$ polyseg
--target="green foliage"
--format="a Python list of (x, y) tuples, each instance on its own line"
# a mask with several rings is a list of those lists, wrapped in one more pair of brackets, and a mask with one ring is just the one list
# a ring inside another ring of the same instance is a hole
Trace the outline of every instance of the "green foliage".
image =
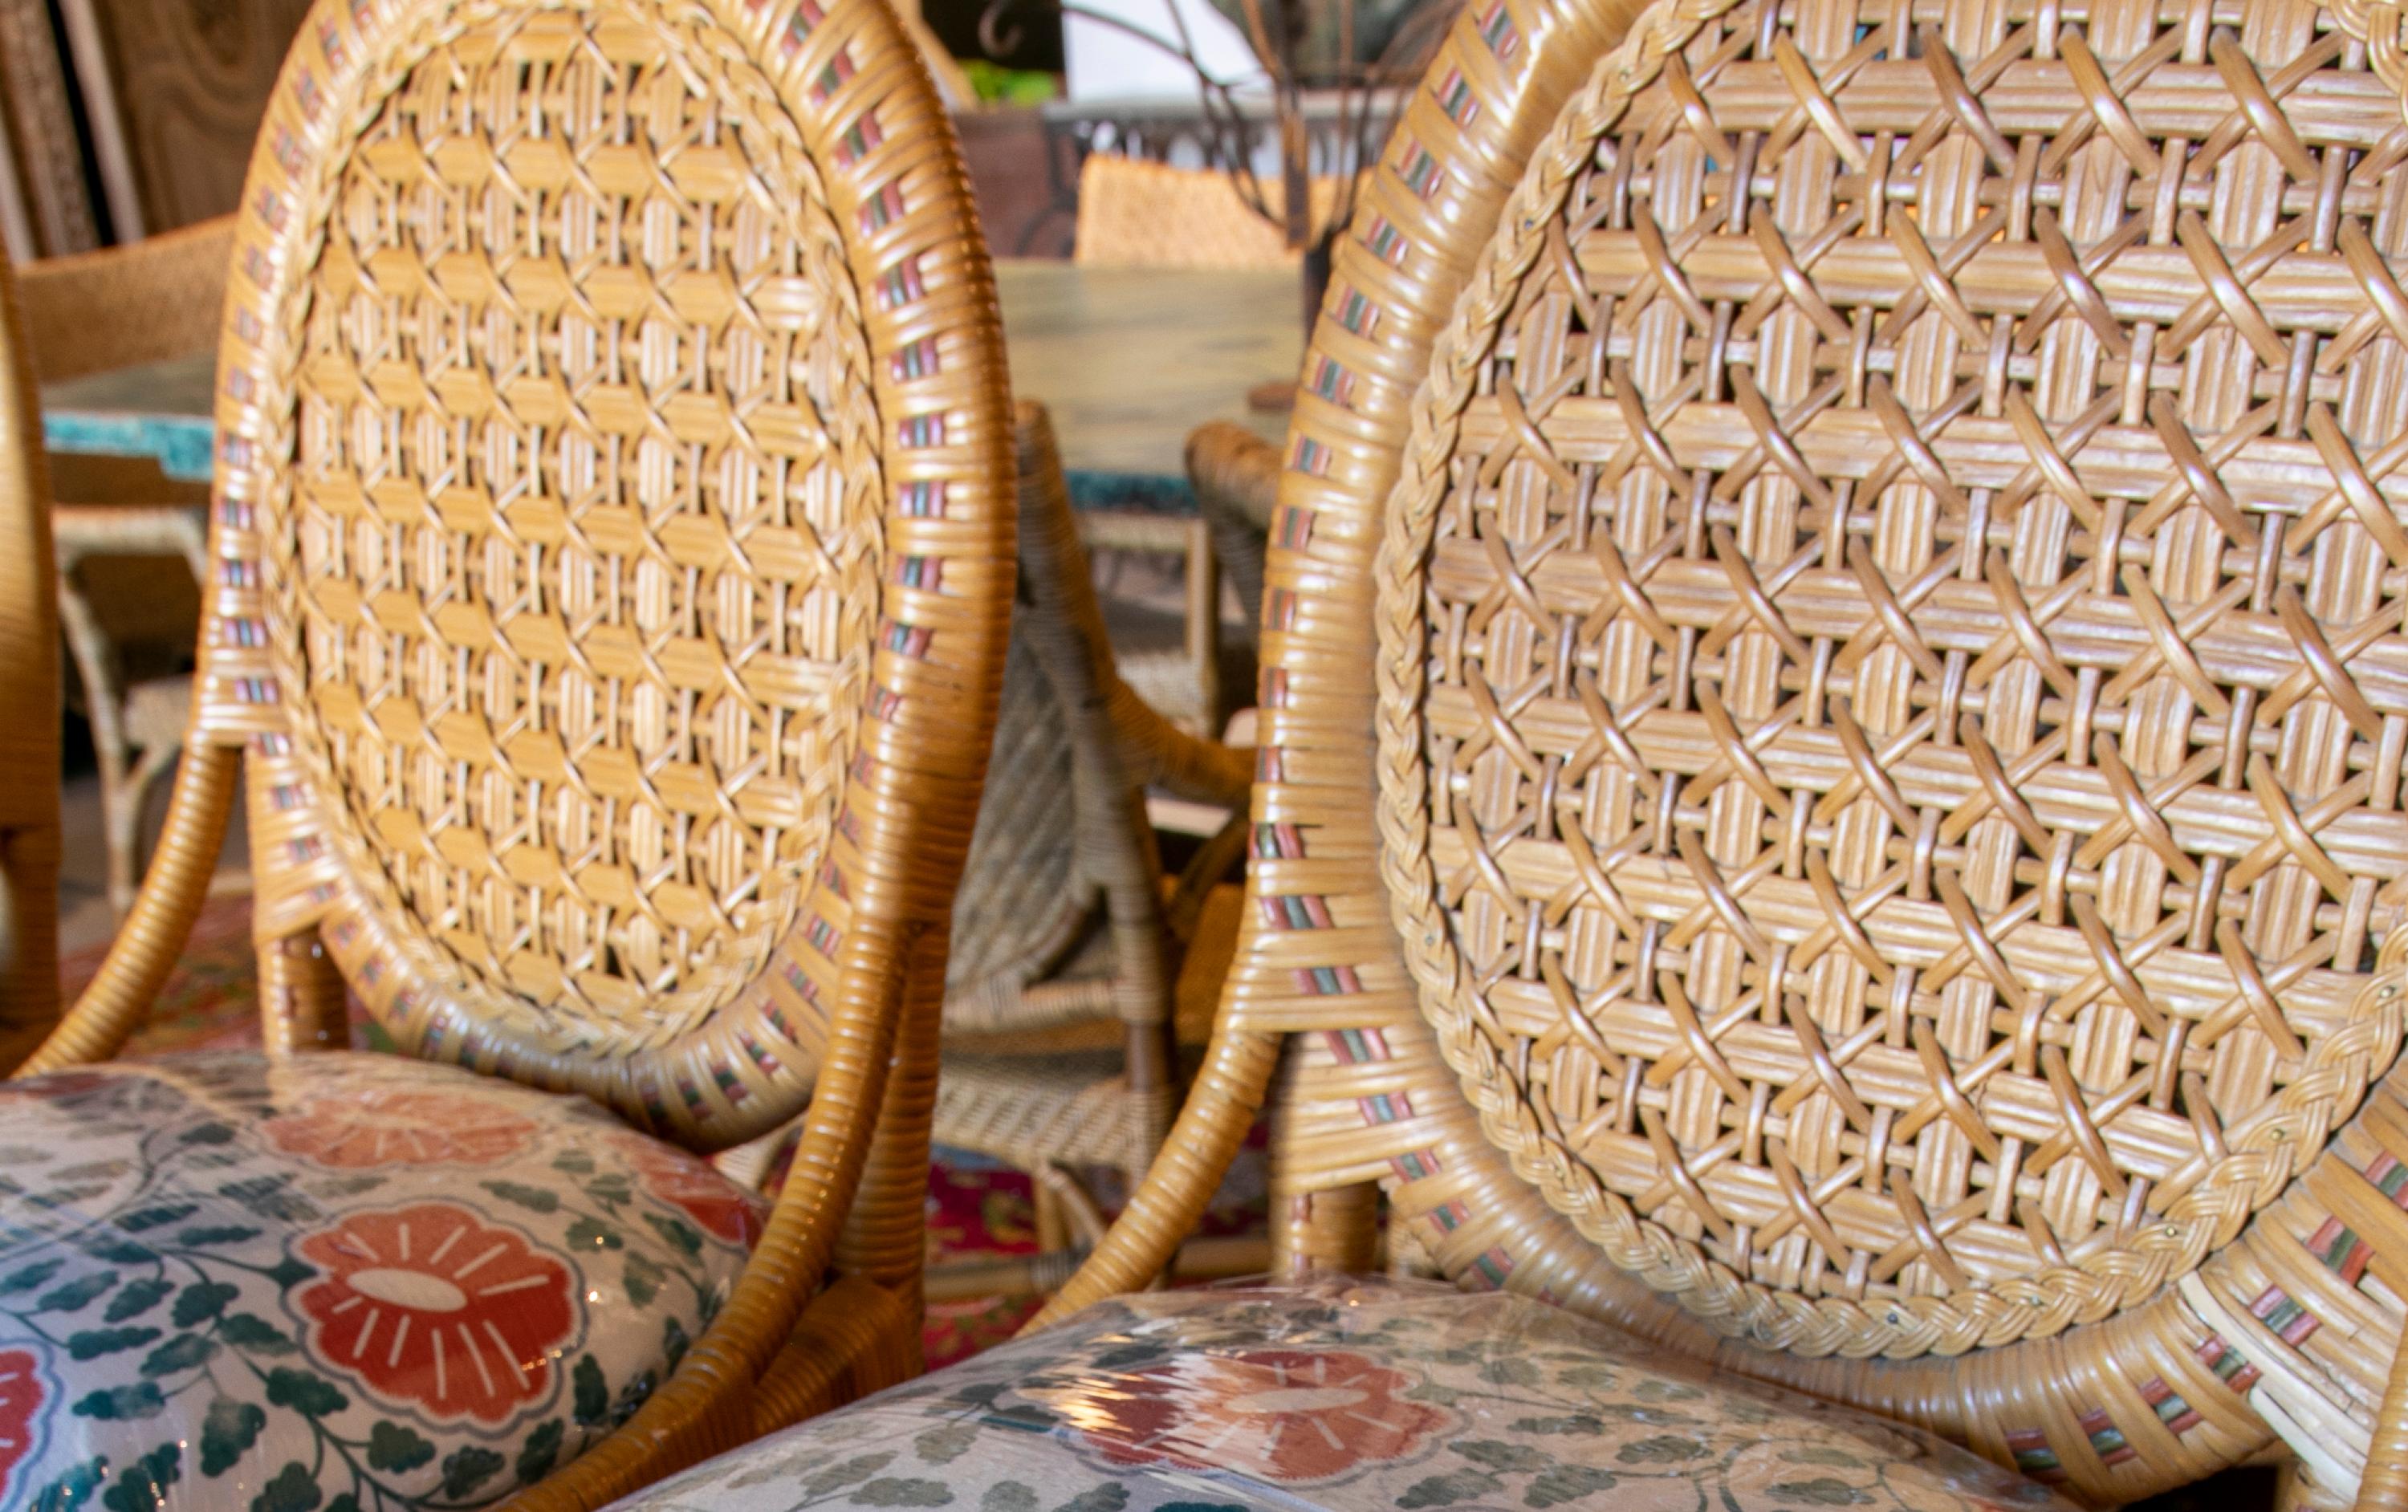
[(266, 1421), (265, 1412), (254, 1404), (220, 1396), (211, 1403), (203, 1419), (201, 1437), (201, 1466), (205, 1476), (215, 1477), (236, 1465), (254, 1445)]

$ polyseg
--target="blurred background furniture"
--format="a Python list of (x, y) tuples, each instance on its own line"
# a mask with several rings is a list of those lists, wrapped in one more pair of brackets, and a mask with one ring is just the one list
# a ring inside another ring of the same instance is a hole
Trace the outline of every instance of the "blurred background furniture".
[(1250, 647), (1254, 642), (1260, 619), (1267, 545), (1272, 527), (1281, 461), (1278, 446), (1246, 426), (1217, 420), (1196, 429), (1186, 444), (1186, 466), (1191, 488), (1215, 556), (1238, 603), (1241, 636)]
[[(989, 777), (956, 904), (944, 1019), (945, 1053), (933, 1120), (939, 1144), (999, 1158), (1037, 1177), (1039, 1248), (1054, 1253), (1101, 1238), (1102, 1212), (1081, 1176), (1086, 1168), (1114, 1169), (1131, 1185), (1152, 1163), (1177, 1101), (1181, 1048), (1201, 1047), (1205, 1023), (1173, 1024), (1174, 983), (1186, 969), (1217, 983), (1234, 946), (1234, 897), (1224, 900), (1205, 935), (1206, 896), (1240, 862), (1252, 755), (1182, 733), (1119, 677), (1068, 495), (1050, 422), (1041, 406), (1023, 400), (1018, 414), (1020, 588)], [(1179, 877), (1165, 875), (1144, 800), (1152, 788), (1236, 815)]]
[[(1108, 153), (1092, 153), (1081, 164), (1074, 261), (1088, 266), (1177, 268), (1296, 268), (1302, 251), (1287, 246), (1283, 230), (1253, 213), (1227, 174), (1211, 168), (1185, 167)], [(1313, 183), (1315, 209), (1326, 216), (1337, 190), (1334, 181), (1323, 177)]]
[[(206, 487), (169, 478), (154, 458), (97, 455), (72, 450), (72, 437), (53, 436), (71, 443), (50, 460), (57, 501), (51, 516), (61, 616), (94, 749), (107, 847), (107, 900), (113, 916), (122, 920), (141, 874), (141, 848), (149, 794), (177, 758), (190, 709), (191, 657), (207, 565)], [(168, 359), (212, 362), (234, 240), (232, 216), (138, 242), (32, 264), (20, 272), (20, 304), (38, 380), (46, 386)]]

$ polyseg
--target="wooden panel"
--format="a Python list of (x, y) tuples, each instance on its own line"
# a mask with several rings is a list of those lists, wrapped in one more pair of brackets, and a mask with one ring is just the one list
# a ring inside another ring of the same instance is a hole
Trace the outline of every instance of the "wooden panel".
[(252, 141), (287, 48), (308, 9), (308, 0), (85, 0), (106, 47), (146, 230), (153, 233), (230, 211), (237, 203)]
[(89, 249), (97, 243), (97, 233), (66, 82), (66, 63), (54, 36), (44, 0), (0, 0), (0, 109), (6, 109), (0, 139), (8, 160), (0, 165), (0, 193), (10, 202), (0, 208), (10, 251), (16, 256), (52, 255)]

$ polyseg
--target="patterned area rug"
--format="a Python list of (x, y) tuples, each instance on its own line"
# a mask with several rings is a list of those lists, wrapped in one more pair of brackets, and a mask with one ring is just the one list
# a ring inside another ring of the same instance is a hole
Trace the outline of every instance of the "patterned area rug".
[[(151, 1020), (128, 1046), (129, 1056), (258, 1046), (260, 1039), (248, 896), (212, 898), (201, 913), (182, 960), (166, 983)], [(930, 1264), (1036, 1254), (1034, 1185), (1027, 1176), (968, 1154), (939, 1150), (931, 1168), (928, 1214)], [(1036, 1310), (1041, 1298), (991, 1297), (934, 1303), (927, 1309), (924, 1334), (927, 1363), (933, 1369), (968, 1357), (1009, 1339)], [(1268, 1220), (1261, 1159), (1258, 1148), (1241, 1164), (1208, 1218), (1207, 1234), (1262, 1233)], [(107, 947), (94, 947), (62, 959), (62, 982), (69, 1001), (98, 972)], [(390, 1051), (393, 1044), (353, 1000), (353, 1045)]]

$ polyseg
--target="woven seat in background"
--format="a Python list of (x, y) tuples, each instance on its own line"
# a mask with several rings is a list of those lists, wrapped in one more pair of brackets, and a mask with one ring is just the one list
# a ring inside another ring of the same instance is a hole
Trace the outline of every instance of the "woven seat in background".
[[(1082, 162), (1072, 261), (1086, 266), (1204, 269), (1240, 269), (1298, 266), (1302, 252), (1288, 247), (1282, 228), (1254, 211), (1227, 171), (1218, 168), (1189, 168), (1095, 151)], [(1319, 220), (1334, 199), (1336, 181), (1324, 177), (1310, 185), (1311, 203)]]
[[(191, 706), (190, 678), (174, 666), (192, 652), (200, 585), (207, 580), (205, 488), (171, 481), (149, 460), (65, 454), (52, 459), (53, 530), (62, 624), (81, 687), (100, 777), (109, 906), (122, 920), (142, 871), (141, 830), (149, 794), (173, 767)], [(217, 341), (236, 221), (231, 215), (122, 246), (33, 263), (20, 270), (20, 302), (37, 379), (45, 384), (208, 350)]]
[[(163, 1411), (208, 1415), (206, 1434), (379, 1435), (369, 1469), (324, 1444), (275, 1474), (281, 1500), (502, 1494), (528, 1512), (598, 1506), (669, 1470), (917, 1370), (927, 1138), (951, 907), (986, 760), (1011, 603), (1010, 423), (991, 278), (953, 136), (908, 38), (876, 0), (767, 7), (614, 0), (566, 9), (509, 0), (326, 1), (306, 20), (263, 126), (238, 224), (216, 386), (218, 449), (198, 697), (159, 854), (100, 976), (11, 1088), (20, 1119), (144, 1078), (285, 1129), (242, 1139), (217, 1124), (175, 1148), (299, 1150), (359, 1182), (276, 1176), (209, 1190), (282, 1224), (359, 1217), (314, 1266), (257, 1263), (228, 1285), (292, 1288), (347, 1256), (433, 1266), (472, 1224), (584, 1281), (558, 1302), (560, 1336), (501, 1337), (501, 1376), (469, 1333), (429, 1382), (388, 1379), (416, 1332), (325, 1349), (309, 1296), (247, 1304), (294, 1319), (296, 1357), (239, 1403), (179, 1390)], [(238, 780), (247, 784), (266, 1060), (37, 1075), (107, 1060), (137, 1024), (202, 901)], [(295, 1113), (315, 1055), (325, 1081), (371, 1075), (411, 1109), (480, 1087), (439, 1060), (499, 1079), (471, 1131), (344, 1134), (342, 1119), (411, 1120), (380, 1104)], [(800, 1152), (765, 1230), (748, 1234), (729, 1188), (684, 1152), (736, 1145), (804, 1112)], [(632, 1127), (476, 1180), (543, 1104), (501, 1081), (583, 1094)], [(653, 1248), (707, 1254), (705, 1231), (751, 1247), (723, 1300), (666, 1275)], [(413, 1061), (344, 1055), (346, 987)], [(445, 1220), (361, 1216), (392, 1183), (433, 1182)], [(455, 1292), (370, 1277), (357, 1289), (414, 1317)], [(77, 1434), (202, 1429), (139, 1410), (77, 1417)], [(143, 1464), (155, 1484), (222, 1475), (220, 1451), (179, 1470), (172, 1434)], [(469, 1359), (520, 1411), (453, 1411)], [(161, 1371), (268, 1338), (255, 1330), (180, 1347)], [(360, 1416), (414, 1391), (410, 1440)], [(577, 1358), (586, 1326), (621, 1329), (604, 1364)], [(248, 1222), (209, 1243), (282, 1245), (281, 1232)], [(150, 1217), (94, 1210), (92, 1224), (131, 1236)], [(86, 1377), (138, 1357), (76, 1352)], [(634, 1219), (664, 1189), (686, 1213)], [(701, 1310), (666, 1329), (651, 1307)]]
[(2396, 1507), (2408, 1491), (2402, 1023), (2408, 556), (2408, 235), (2390, 207), (2408, 180), (2399, 13), (2358, 5), (1866, 6), (1848, 0), (1668, 0), (1647, 7), (1494, 2), (1468, 7), (1405, 115), (1338, 255), (1281, 477), (1265, 595), (1254, 904), (1198, 1090), (1129, 1213), (1047, 1317), (1154, 1275), (1274, 1085), (1274, 1243), (1286, 1268), (1369, 1266), (1385, 1210), (1399, 1258), (1614, 1319), (1671, 1348), (1918, 1422), (2100, 1505), (2135, 1500), (2261, 1455), (2285, 1460), (2294, 1504)]
[[(1184, 965), (1217, 982), (1230, 941), (1196, 940), (1202, 902), (1165, 877), (1144, 802), (1147, 788), (1242, 812), (1251, 776), (1249, 754), (1191, 736), (1171, 725), (1123, 680), (1106, 634), (1049, 419), (1040, 406), (1024, 401), (1017, 415), (1021, 578), (990, 773), (955, 906), (944, 1018), (944, 1060), (932, 1123), (938, 1143), (1001, 1159), (1038, 1177), (1041, 1217), (1061, 1210), (1072, 1236), (1092, 1243), (1101, 1227), (1076, 1169), (1110, 1166), (1134, 1181), (1152, 1162), (1177, 1100), (1173, 985)], [(1235, 828), (1184, 879), (1187, 890), (1210, 889), (1240, 854)]]

